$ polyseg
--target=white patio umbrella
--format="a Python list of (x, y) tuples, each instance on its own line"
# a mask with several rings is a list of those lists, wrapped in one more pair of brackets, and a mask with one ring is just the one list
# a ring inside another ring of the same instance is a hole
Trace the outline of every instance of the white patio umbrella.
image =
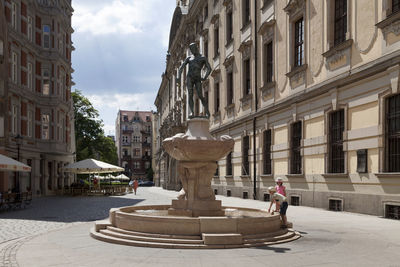
[(116, 177), (110, 174), (109, 174), (105, 176), (102, 176), (98, 175), (100, 176), (96, 176), (94, 177), (100, 180), (102, 180), (115, 179)]
[(0, 155), (0, 171), (16, 171), (29, 172), (31, 171), (31, 167), (13, 159), (1, 154)]
[(115, 176), (115, 179), (122, 180), (130, 180), (130, 178), (123, 174), (119, 174), (121, 175)]
[(124, 168), (123, 168), (100, 161), (92, 159), (86, 159), (81, 161), (69, 164), (63, 168), (64, 171), (79, 174), (87, 174), (100, 173), (104, 173), (119, 172), (124, 171)]

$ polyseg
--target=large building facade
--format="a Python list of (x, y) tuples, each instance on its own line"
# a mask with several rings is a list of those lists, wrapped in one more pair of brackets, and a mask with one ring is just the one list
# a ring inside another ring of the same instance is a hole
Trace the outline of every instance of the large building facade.
[(54, 1), (46, 1), (4, 0), (2, 4), (0, 20), (0, 153), (18, 160), (32, 167), (32, 173), (0, 172), (0, 191), (15, 190), (23, 191), (30, 190), (36, 195), (45, 195), (52, 194), (73, 182), (74, 176), (63, 172), (62, 167), (74, 161), (75, 144), (74, 137), (74, 125), (71, 95), (71, 52), (73, 48), (71, 40), (72, 29), (71, 24), (72, 9), (70, 0)]
[[(283, 177), (291, 204), (357, 212), (398, 218), (400, 213), (400, 109), (399, 78), (400, 50), (400, 2), (393, 0), (374, 1), (330, 0), (255, 0), (215, 0), (195, 1), (177, 1), (177, 7), (172, 21), (169, 48), (166, 67), (156, 101), (160, 122), (160, 136), (164, 137), (161, 130), (179, 105), (182, 112), (181, 121), (185, 121), (186, 105), (185, 83), (181, 87), (175, 84), (176, 70), (188, 54), (187, 48), (190, 42), (197, 42), (213, 68), (210, 79), (204, 85), (204, 93), (208, 98), (211, 115), (210, 130), (214, 136), (229, 135), (235, 139), (234, 151), (218, 162), (219, 166), (212, 183), (215, 193), (246, 198), (268, 199), (267, 187), (273, 185), (276, 177)], [(176, 183), (176, 177), (168, 175), (172, 171), (171, 161), (161, 159), (157, 165), (166, 183)]]
[(133, 179), (141, 179), (146, 180), (150, 170), (151, 173), (152, 163), (152, 112), (148, 111), (133, 111), (119, 110), (116, 121), (116, 130), (115, 143), (117, 147), (117, 150), (119, 166), (125, 168), (125, 175)]

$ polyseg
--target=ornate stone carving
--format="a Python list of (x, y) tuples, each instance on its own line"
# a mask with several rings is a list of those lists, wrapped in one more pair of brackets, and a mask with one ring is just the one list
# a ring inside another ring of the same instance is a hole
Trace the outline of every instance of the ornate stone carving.
[[(350, 59), (351, 47), (353, 43), (353, 41), (354, 40), (350, 39), (334, 47), (328, 51), (324, 53), (323, 54), (323, 55), (326, 59), (325, 63), (327, 68), (330, 70), (333, 70), (343, 66), (347, 64), (350, 64)], [(335, 66), (337, 64), (344, 59), (346, 59), (346, 63)]]
[(288, 13), (290, 17), (295, 17), (299, 14), (305, 12), (305, 0), (290, 0), (286, 7), (285, 6), (284, 11)]
[(266, 21), (261, 25), (259, 30), (258, 33), (262, 35), (262, 38), (264, 42), (269, 40), (273, 39), (274, 31), (274, 26), (276, 21), (274, 20), (276, 19), (273, 19), (269, 21)]
[(238, 49), (238, 51), (242, 53), (242, 58), (245, 59), (250, 57), (251, 52), (251, 48), (252, 40), (247, 40), (249, 41), (242, 42), (242, 43)]

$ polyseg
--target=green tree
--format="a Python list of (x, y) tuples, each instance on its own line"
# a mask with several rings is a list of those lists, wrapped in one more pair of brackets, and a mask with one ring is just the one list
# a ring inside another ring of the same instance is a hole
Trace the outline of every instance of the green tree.
[(79, 90), (75, 90), (72, 95), (74, 105), (75, 125), (75, 131), (76, 149), (77, 161), (89, 158), (97, 159), (112, 164), (117, 164), (118, 160), (116, 147), (112, 139), (105, 136), (102, 128), (103, 124), (101, 119), (99, 119), (99, 112), (95, 109), (91, 103)]

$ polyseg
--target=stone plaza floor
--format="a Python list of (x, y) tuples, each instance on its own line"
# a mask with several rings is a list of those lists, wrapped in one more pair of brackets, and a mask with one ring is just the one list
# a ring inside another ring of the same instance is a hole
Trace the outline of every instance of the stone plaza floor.
[[(372, 216), (342, 212), (334, 212), (307, 207), (298, 207), (290, 206), (288, 210), (288, 218), (294, 225), (294, 229), (303, 234), (300, 239), (289, 243), (253, 248), (213, 250), (192, 250), (145, 248), (110, 244), (93, 239), (89, 235), (89, 229), (95, 225), (93, 221), (106, 218), (110, 208), (131, 205), (170, 204), (170, 200), (176, 196), (177, 192), (163, 190), (156, 187), (139, 188), (136, 196), (132, 194), (110, 197), (46, 197), (34, 199), (30, 207), (21, 210), (0, 212), (0, 266), (136, 266), (285, 266), (400, 266), (400, 221), (386, 219)], [(229, 197), (217, 196), (225, 206), (233, 206), (266, 209), (268, 203)]]

